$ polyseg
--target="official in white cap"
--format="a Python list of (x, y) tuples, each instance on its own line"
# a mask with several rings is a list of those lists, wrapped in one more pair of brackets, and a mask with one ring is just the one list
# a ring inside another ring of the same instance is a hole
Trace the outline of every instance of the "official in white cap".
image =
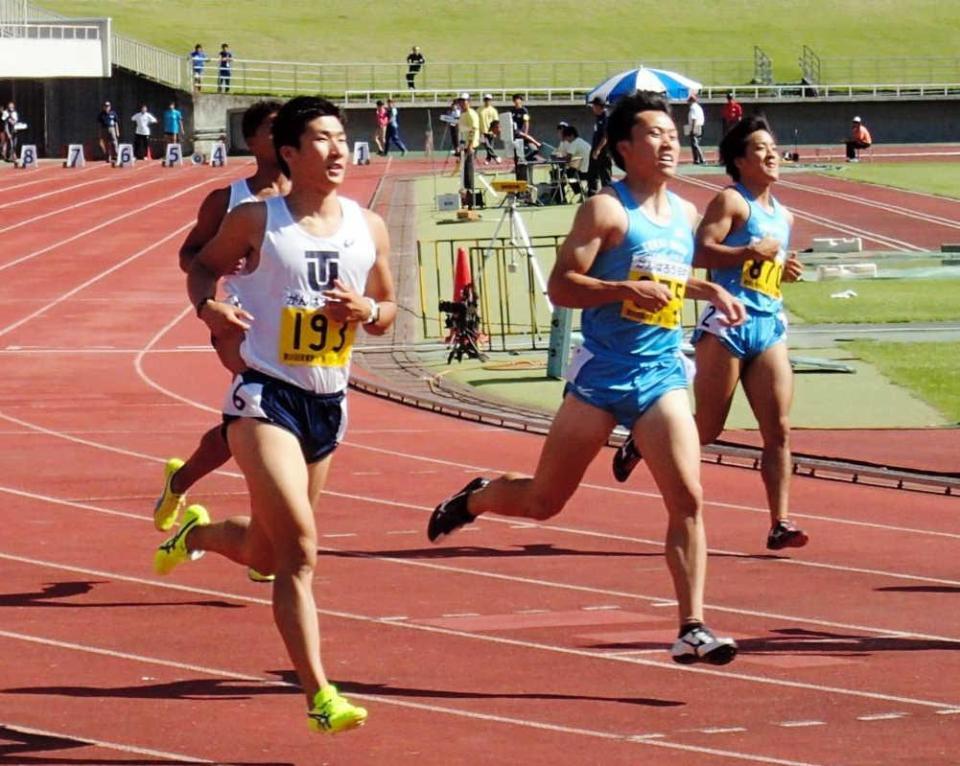
[(850, 136), (846, 143), (846, 157), (848, 162), (858, 162), (858, 154), (861, 150), (869, 148), (872, 144), (872, 137), (869, 131), (863, 123), (860, 116), (855, 116), (852, 121)]

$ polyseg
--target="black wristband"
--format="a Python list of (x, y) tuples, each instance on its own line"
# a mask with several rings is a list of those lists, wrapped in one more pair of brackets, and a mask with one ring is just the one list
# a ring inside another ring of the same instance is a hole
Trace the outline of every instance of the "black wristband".
[(199, 318), (205, 305), (209, 302), (217, 300), (212, 296), (206, 296), (196, 303), (196, 313), (198, 318)]

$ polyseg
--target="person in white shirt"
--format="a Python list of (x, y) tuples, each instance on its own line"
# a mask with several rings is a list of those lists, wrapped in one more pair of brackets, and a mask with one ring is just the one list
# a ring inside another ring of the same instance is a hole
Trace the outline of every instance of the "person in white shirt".
[(135, 123), (134, 144), (134, 151), (136, 159), (143, 159), (147, 156), (151, 134), (151, 126), (158, 122), (157, 118), (149, 112), (147, 105), (143, 104), (138, 112), (132, 116), (131, 120)]
[(0, 158), (6, 161), (11, 162), (15, 161), (16, 157), (17, 139), (17, 126), (19, 122), (19, 116), (14, 102), (10, 101), (0, 115), (0, 123), (2, 123), (2, 128), (0, 128)]
[(696, 165), (704, 164), (704, 156), (700, 144), (705, 119), (703, 110), (699, 103), (695, 94), (691, 94), (688, 99), (689, 106), (686, 130), (689, 136), (693, 158), (693, 163)]
[(559, 159), (566, 159), (568, 163), (565, 169), (566, 175), (575, 194), (579, 195), (583, 193), (582, 183), (586, 180), (589, 167), (591, 151), (591, 145), (579, 136), (578, 130), (574, 126), (563, 123), (560, 130), (561, 142), (553, 156)]

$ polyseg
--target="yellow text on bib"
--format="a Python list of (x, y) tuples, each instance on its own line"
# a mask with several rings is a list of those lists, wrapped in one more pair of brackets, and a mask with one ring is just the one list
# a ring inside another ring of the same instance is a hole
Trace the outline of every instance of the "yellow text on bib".
[(742, 287), (756, 291), (778, 300), (782, 298), (782, 293), (780, 288), (783, 271), (783, 265), (780, 261), (762, 260), (748, 260), (743, 263), (740, 283)]
[(671, 292), (671, 298), (668, 304), (661, 309), (655, 312), (648, 311), (639, 307), (635, 302), (629, 300), (622, 302), (621, 317), (635, 322), (662, 327), (668, 329), (678, 329), (681, 324), (683, 301), (687, 282), (644, 271), (630, 269), (628, 280), (637, 281), (651, 280), (667, 286)]
[(287, 306), (282, 309), (281, 313), (279, 347), (279, 359), (284, 364), (298, 366), (345, 367), (349, 360), (355, 333), (355, 325), (351, 323), (340, 323), (327, 317), (321, 309), (311, 309)]

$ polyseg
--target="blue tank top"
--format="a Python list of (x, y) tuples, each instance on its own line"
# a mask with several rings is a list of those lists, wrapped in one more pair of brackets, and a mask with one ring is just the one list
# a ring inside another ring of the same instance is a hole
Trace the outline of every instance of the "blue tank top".
[(789, 246), (790, 228), (785, 209), (771, 196), (772, 211), (765, 210), (745, 187), (738, 183), (733, 187), (748, 203), (750, 214), (744, 225), (728, 234), (722, 244), (734, 247), (742, 247), (767, 235), (777, 239), (781, 246), (775, 261), (760, 261), (748, 260), (740, 265), (711, 270), (710, 279), (741, 300), (751, 314), (776, 314), (782, 310), (781, 280), (786, 251)]
[(681, 318), (684, 292), (691, 270), (693, 251), (693, 235), (689, 219), (679, 197), (669, 192), (670, 218), (666, 224), (656, 223), (640, 208), (626, 184), (621, 181), (611, 184), (628, 216), (628, 227), (622, 242), (612, 249), (599, 253), (588, 272), (589, 276), (604, 280), (638, 280), (651, 279), (669, 286), (673, 294), (671, 302), (659, 312), (641, 310), (633, 301), (606, 304), (582, 310), (582, 329), (585, 347), (592, 353), (602, 356), (647, 362), (678, 351), (682, 339)]

